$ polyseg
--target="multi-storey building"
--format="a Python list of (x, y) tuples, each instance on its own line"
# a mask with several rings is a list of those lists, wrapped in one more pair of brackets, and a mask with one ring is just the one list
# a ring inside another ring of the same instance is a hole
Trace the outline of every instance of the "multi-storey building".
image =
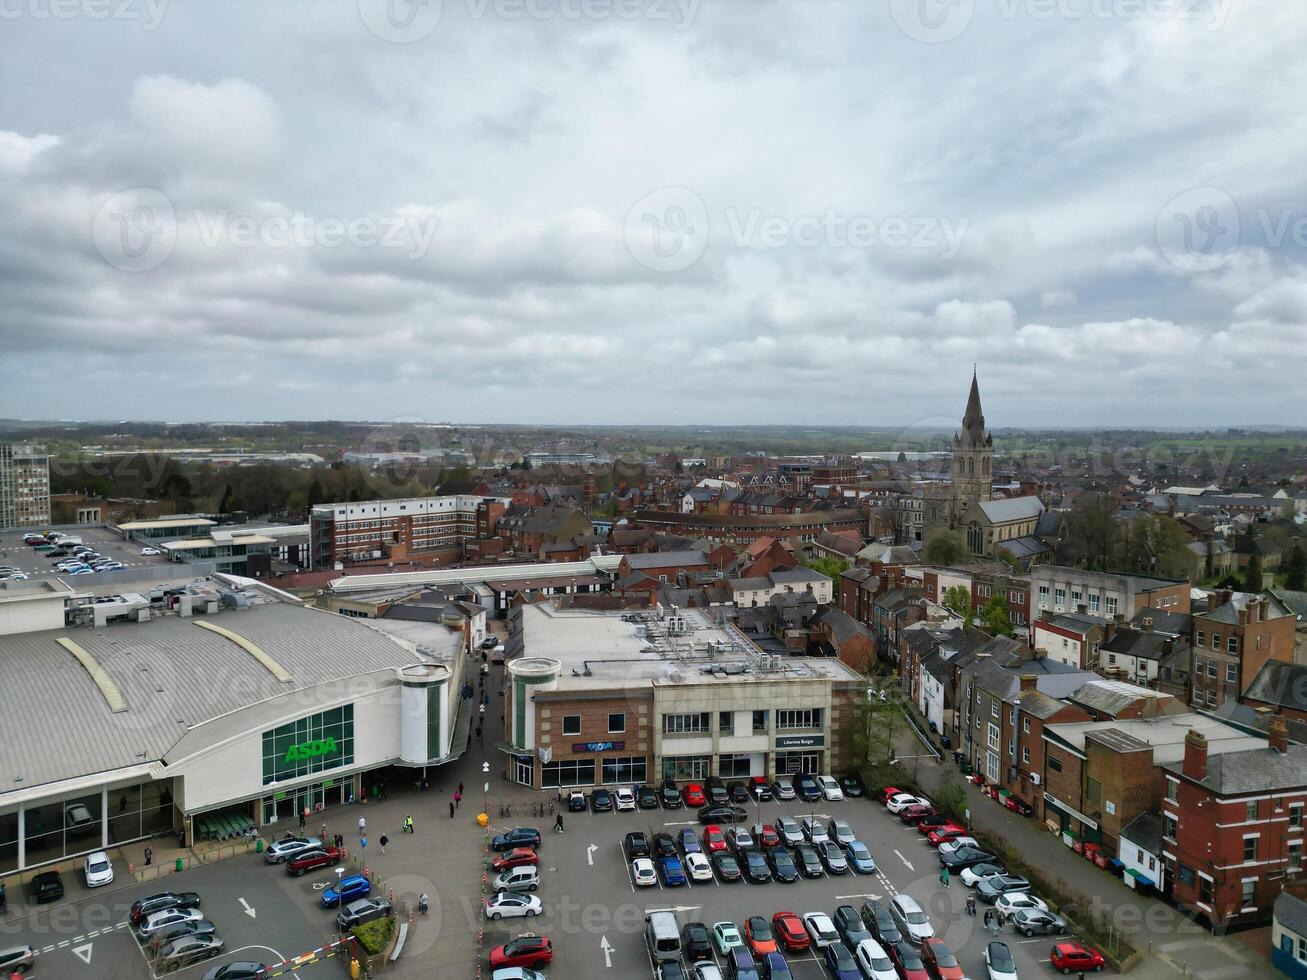
[(864, 534), (868, 527), (868, 514), (861, 510), (840, 508), (790, 513), (726, 514), (698, 513), (683, 514), (673, 511), (639, 510), (633, 516), (634, 524), (648, 529), (694, 538), (707, 538), (717, 541), (747, 543), (762, 537), (788, 540), (796, 546), (809, 544), (825, 531), (852, 530)]
[(1193, 664), (1190, 687), (1191, 704), (1213, 709), (1226, 701), (1236, 701), (1269, 660), (1292, 662), (1295, 640), (1295, 616), (1274, 596), (1218, 590), (1211, 595), (1207, 609), (1193, 615)]
[(388, 558), (392, 560), (407, 559), (411, 554), (461, 548), (464, 542), (493, 534), (506, 505), (504, 500), (467, 495), (450, 495), (424, 498), (360, 501), (319, 505), (311, 508), (310, 533), (313, 568), (328, 568), (338, 562), (347, 564)]
[(29, 527), (50, 523), (51, 518), (49, 466), (48, 456), (29, 447), (0, 442), (0, 528)]
[(1190, 585), (1187, 581), (1169, 580), (1118, 573), (1092, 571), (1061, 565), (1041, 565), (1032, 567), (1030, 575), (1036, 595), (1035, 615), (1047, 609), (1055, 613), (1082, 612), (1095, 616), (1133, 618), (1140, 609), (1150, 607), (1174, 613), (1188, 613), (1190, 608)]

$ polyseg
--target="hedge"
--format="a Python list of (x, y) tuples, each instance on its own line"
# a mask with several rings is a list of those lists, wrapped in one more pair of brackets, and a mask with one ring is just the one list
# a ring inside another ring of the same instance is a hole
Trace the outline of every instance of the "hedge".
[(381, 954), (385, 949), (389, 941), (394, 924), (391, 918), (386, 917), (376, 919), (353, 928), (353, 934), (367, 955), (374, 956)]

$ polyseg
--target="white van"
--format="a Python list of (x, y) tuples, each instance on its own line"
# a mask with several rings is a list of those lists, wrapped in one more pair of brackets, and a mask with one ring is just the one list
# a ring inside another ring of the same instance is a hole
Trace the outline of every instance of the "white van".
[(491, 888), (496, 892), (503, 890), (512, 891), (535, 891), (539, 884), (539, 878), (538, 865), (524, 865), (508, 869), (500, 874), (493, 880)]
[(657, 911), (646, 914), (646, 940), (652, 957), (655, 962), (678, 961), (681, 954), (681, 943), (678, 925), (674, 913), (666, 911)]

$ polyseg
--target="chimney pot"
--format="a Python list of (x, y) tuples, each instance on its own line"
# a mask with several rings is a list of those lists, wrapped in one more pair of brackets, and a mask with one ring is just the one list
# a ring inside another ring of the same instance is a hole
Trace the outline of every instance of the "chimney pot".
[(1288, 732), (1287, 725), (1283, 717), (1277, 715), (1271, 718), (1268, 730), (1268, 737), (1269, 747), (1282, 755), (1287, 753), (1288, 747)]
[(1037, 676), (1033, 674), (1022, 674), (1019, 680), (1019, 691), (1035, 690), (1037, 686)]

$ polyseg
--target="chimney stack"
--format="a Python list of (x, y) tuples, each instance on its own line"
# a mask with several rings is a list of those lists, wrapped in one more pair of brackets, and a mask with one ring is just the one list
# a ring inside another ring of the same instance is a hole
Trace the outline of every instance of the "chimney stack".
[(1142, 617), (1141, 622), (1141, 629), (1146, 632), (1152, 632), (1154, 625), (1154, 621), (1151, 615)]
[(1210, 595), (1208, 605), (1208, 611), (1214, 610), (1230, 602), (1232, 594), (1230, 589), (1219, 589), (1213, 591)]
[(1182, 772), (1186, 776), (1199, 781), (1203, 780), (1207, 777), (1208, 747), (1207, 740), (1200, 732), (1191, 729), (1186, 736)]
[(1288, 732), (1287, 725), (1283, 717), (1277, 715), (1271, 718), (1268, 730), (1268, 737), (1269, 747), (1282, 755), (1287, 754), (1288, 744)]
[(1036, 689), (1038, 679), (1036, 675), (1030, 674), (1022, 674), (1019, 680), (1019, 690), (1023, 692)]

